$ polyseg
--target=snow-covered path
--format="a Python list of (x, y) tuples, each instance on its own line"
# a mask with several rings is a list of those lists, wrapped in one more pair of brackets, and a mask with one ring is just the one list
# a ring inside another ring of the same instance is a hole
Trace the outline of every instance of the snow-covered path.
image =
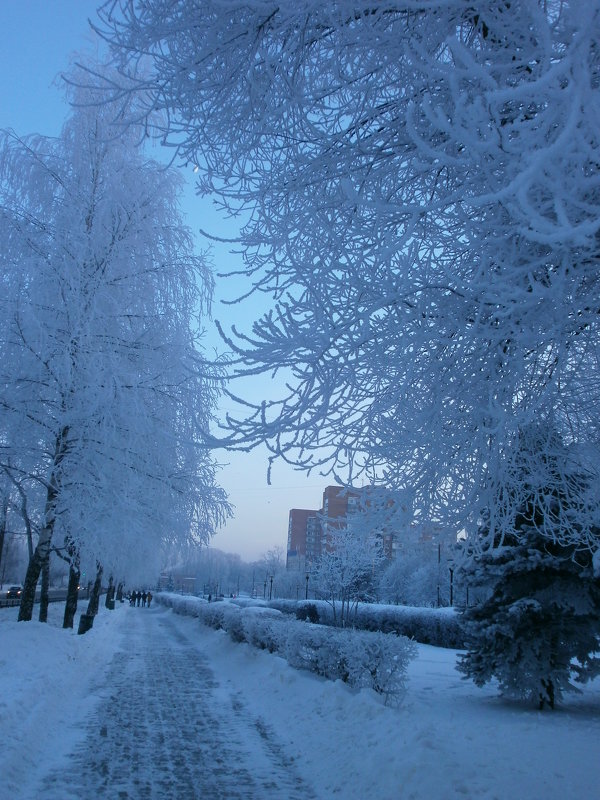
[(17, 609), (0, 610), (0, 800), (71, 800), (85, 798), (120, 800), (228, 800), (241, 797), (250, 800), (582, 800), (597, 800), (600, 783), (600, 678), (552, 712), (541, 712), (499, 698), (493, 686), (479, 690), (455, 671), (456, 652), (419, 644), (417, 658), (410, 664), (407, 694), (400, 709), (386, 708), (378, 695), (292, 669), (282, 658), (232, 641), (225, 632), (206, 628), (193, 617), (179, 616), (161, 606), (145, 609), (120, 605), (112, 612), (102, 607), (91, 631), (83, 637), (61, 629), (62, 608), (51, 605), (51, 624), (16, 623)]
[(44, 778), (40, 795), (47, 800), (68, 800), (81, 797), (108, 798), (120, 800), (195, 800), (199, 798), (305, 800), (316, 797), (296, 771), (294, 764), (263, 720), (249, 713), (239, 688), (233, 691), (221, 685), (201, 648), (202, 639), (194, 635), (188, 621), (159, 607), (130, 613), (126, 608), (128, 626), (120, 632), (126, 637), (126, 650), (116, 653), (106, 674), (106, 686), (96, 687), (104, 699), (86, 724), (86, 737), (71, 756), (69, 770), (56, 769)]

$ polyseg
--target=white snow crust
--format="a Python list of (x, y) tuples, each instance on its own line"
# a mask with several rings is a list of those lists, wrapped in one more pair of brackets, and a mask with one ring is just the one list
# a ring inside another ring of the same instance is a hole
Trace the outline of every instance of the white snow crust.
[[(16, 623), (17, 609), (0, 609), (0, 798), (34, 799), (44, 776), (62, 766), (68, 770), (69, 755), (84, 736), (86, 719), (107, 700), (113, 657), (128, 650), (128, 631), (138, 614), (152, 615), (156, 622), (147, 626), (150, 636), (170, 614), (175, 628), (194, 641), (209, 662), (223, 695), (242, 694), (247, 712), (264, 723), (318, 799), (449, 800), (456, 798), (555, 800), (596, 798), (600, 777), (600, 680), (596, 680), (554, 712), (532, 710), (499, 698), (494, 687), (479, 690), (455, 671), (456, 651), (418, 645), (419, 656), (410, 664), (408, 692), (400, 709), (387, 708), (371, 690), (353, 691), (340, 681), (334, 683), (291, 668), (282, 658), (232, 642), (224, 632), (209, 630), (193, 618), (174, 615), (162, 607), (141, 610), (119, 605), (113, 613), (102, 607), (92, 630), (83, 637), (61, 629), (62, 604), (50, 607), (50, 624)], [(190, 673), (189, 681), (203, 679)]]

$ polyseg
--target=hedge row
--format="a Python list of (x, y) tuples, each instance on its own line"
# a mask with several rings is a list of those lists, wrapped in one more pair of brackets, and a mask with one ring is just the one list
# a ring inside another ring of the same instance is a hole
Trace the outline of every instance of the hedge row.
[[(462, 649), (465, 645), (464, 632), (461, 625), (460, 614), (451, 608), (428, 608), (360, 603), (350, 616), (351, 625), (357, 629), (402, 635), (421, 643), (447, 648)], [(325, 625), (334, 625), (332, 604), (322, 600), (309, 601), (273, 600), (268, 602), (268, 606), (297, 617)]]
[(177, 613), (195, 616), (205, 625), (226, 631), (235, 642), (243, 642), (282, 656), (294, 667), (307, 670), (332, 680), (340, 680), (356, 688), (368, 687), (384, 697), (386, 704), (399, 704), (405, 692), (407, 664), (416, 654), (415, 645), (406, 637), (381, 633), (309, 624), (285, 616), (277, 609), (260, 606), (241, 607), (227, 602), (208, 603), (202, 599), (160, 592), (156, 598), (158, 602), (171, 608)]

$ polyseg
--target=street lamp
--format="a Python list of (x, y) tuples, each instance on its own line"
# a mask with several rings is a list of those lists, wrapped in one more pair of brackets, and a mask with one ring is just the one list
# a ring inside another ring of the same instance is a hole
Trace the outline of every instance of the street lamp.
[(306, 573), (306, 583), (305, 598), (307, 601), (308, 597), (308, 593), (309, 577), (309, 573)]
[(273, 599), (272, 598), (273, 581), (273, 577), (271, 574), (270, 579), (270, 583), (269, 600)]
[(441, 551), (441, 544), (439, 541), (437, 544), (437, 561), (438, 565), (437, 576), (437, 607), (439, 608), (441, 604), (440, 593), (440, 573)]

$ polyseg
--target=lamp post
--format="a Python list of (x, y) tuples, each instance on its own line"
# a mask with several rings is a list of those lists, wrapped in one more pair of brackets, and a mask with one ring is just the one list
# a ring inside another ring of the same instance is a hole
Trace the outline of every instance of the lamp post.
[(270, 583), (269, 600), (273, 599), (272, 598), (273, 580), (273, 575), (271, 575), (270, 578)]
[(450, 607), (453, 607), (453, 579), (454, 569), (451, 565), (449, 568), (450, 578)]
[(440, 573), (441, 551), (441, 543), (437, 542), (437, 560), (438, 564), (437, 579), (437, 607), (439, 608), (441, 603), (440, 602)]
[(309, 577), (309, 573), (306, 573), (306, 584), (305, 595), (305, 599), (308, 600), (308, 593)]
[(265, 577), (264, 584), (263, 595), (263, 599), (266, 599), (266, 591), (267, 581), (267, 577)]

